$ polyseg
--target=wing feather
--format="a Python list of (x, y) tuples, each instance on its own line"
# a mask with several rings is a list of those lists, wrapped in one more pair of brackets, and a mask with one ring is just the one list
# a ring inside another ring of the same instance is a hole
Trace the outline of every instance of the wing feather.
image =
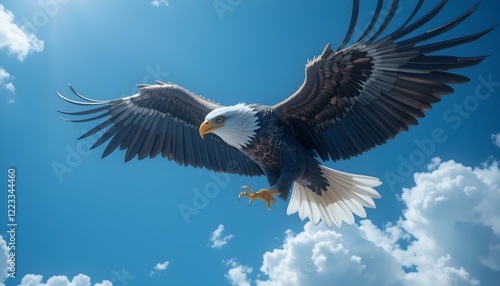
[(103, 158), (115, 151), (118, 147), (122, 150), (126, 150), (125, 155), (126, 162), (136, 157), (141, 160), (147, 157), (154, 158), (159, 154), (182, 165), (191, 165), (195, 167), (204, 167), (210, 170), (251, 176), (264, 174), (259, 166), (238, 150), (230, 146), (217, 136), (208, 133), (203, 140), (198, 134), (198, 126), (204, 119), (205, 115), (220, 105), (196, 95), (174, 84), (159, 83), (152, 85), (140, 85), (140, 92), (132, 96), (114, 100), (104, 101), (90, 99), (79, 94), (70, 86), (71, 91), (83, 101), (76, 101), (65, 97), (58, 93), (61, 98), (70, 103), (91, 108), (86, 110), (73, 112), (57, 110), (62, 114), (75, 117), (86, 116), (90, 117), (69, 120), (76, 122), (94, 121), (103, 118), (107, 118), (81, 136), (79, 139), (103, 132), (90, 149), (96, 148), (109, 141), (103, 153)]
[[(392, 0), (392, 2), (388, 13), (386, 18), (385, 18), (383, 23), (381, 24), (379, 28), (366, 43), (366, 44), (370, 44), (371, 43), (378, 38), (378, 36), (384, 32), (390, 23), (393, 18), (395, 14), (399, 4), (399, 0)], [(384, 1), (380, 1), (378, 2), (382, 2)]]
[[(344, 49), (344, 45), (351, 39), (352, 27), (357, 22), (359, 2), (355, 1), (351, 22), (347, 34), (338, 51), (333, 51), (329, 43), (320, 55), (307, 63), (304, 83), (293, 95), (272, 107), (273, 111), (282, 121), (295, 129), (296, 138), (307, 148), (313, 149), (322, 160), (346, 159), (360, 154), (395, 137), (400, 132), (408, 130), (409, 126), (418, 124), (418, 119), (424, 117), (424, 112), (430, 109), (434, 103), (439, 102), (442, 95), (451, 94), (455, 90), (448, 85), (469, 82), (469, 78), (445, 71), (473, 66), (484, 60), (486, 56), (466, 57), (428, 54), (474, 41), (491, 31), (494, 27), (476, 33), (442, 41), (428, 42), (434, 38), (440, 36), (461, 24), (477, 9), (477, 5), (450, 21), (426, 32), (411, 36), (411, 34), (433, 19), (443, 10), (448, 0), (443, 0), (420, 18), (415, 18), (424, 1), (419, 0), (411, 14), (400, 27), (382, 38), (378, 38), (386, 30), (396, 13), (400, 1), (392, 0), (386, 17), (380, 21), (381, 9), (384, 0), (379, 0), (377, 7), (367, 28), (356, 43)], [(379, 28), (369, 37), (377, 22), (381, 22)]]
[(354, 32), (356, 25), (359, 13), (360, 0), (354, 0), (353, 2), (353, 6), (350, 24), (348, 30), (344, 39), (341, 45), (340, 45), (338, 49), (341, 49), (348, 43), (352, 36)]

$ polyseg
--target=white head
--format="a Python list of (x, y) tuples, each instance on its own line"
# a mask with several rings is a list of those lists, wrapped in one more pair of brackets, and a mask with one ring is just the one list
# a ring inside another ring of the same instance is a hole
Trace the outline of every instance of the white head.
[(201, 138), (208, 133), (212, 133), (217, 135), (228, 144), (237, 148), (240, 149), (247, 146), (256, 135), (256, 131), (259, 129), (258, 122), (257, 111), (248, 105), (241, 103), (237, 105), (217, 108), (206, 115), (205, 120), (200, 126), (199, 130)]

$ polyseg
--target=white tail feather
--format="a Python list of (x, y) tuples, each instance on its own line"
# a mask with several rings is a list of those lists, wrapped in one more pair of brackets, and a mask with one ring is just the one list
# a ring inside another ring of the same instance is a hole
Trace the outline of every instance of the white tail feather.
[(361, 175), (347, 173), (331, 169), (321, 165), (323, 176), (328, 181), (329, 185), (328, 189), (322, 192), (321, 196), (315, 193), (310, 189), (296, 182), (294, 184), (292, 193), (287, 210), (288, 215), (298, 212), (299, 218), (303, 220), (308, 217), (315, 225), (321, 221), (330, 228), (333, 222), (339, 228), (344, 220), (347, 224), (353, 224), (355, 220), (353, 214), (363, 218), (367, 217), (364, 207), (375, 208), (374, 198), (381, 198), (380, 194), (373, 188), (383, 184), (378, 178)]

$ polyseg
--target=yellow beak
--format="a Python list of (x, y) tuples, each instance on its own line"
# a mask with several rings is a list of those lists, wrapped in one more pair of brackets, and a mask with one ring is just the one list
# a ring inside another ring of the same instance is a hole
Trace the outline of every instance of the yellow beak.
[(200, 126), (199, 129), (199, 133), (202, 138), (203, 138), (205, 134), (209, 133), (225, 125), (221, 123), (222, 124), (212, 125), (209, 120), (205, 120)]

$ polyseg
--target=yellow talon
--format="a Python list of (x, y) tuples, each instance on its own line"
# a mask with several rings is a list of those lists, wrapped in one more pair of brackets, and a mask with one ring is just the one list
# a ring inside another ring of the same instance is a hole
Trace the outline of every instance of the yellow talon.
[(275, 198), (273, 196), (280, 193), (278, 191), (274, 191), (266, 189), (262, 189), (258, 192), (254, 192), (250, 187), (246, 186), (242, 186), (242, 188), (248, 190), (249, 192), (250, 193), (244, 192), (240, 192), (238, 199), (241, 199), (242, 195), (249, 198), (249, 205), (254, 199), (259, 199), (265, 202), (268, 209), (272, 211), (270, 203), (273, 202), (276, 204), (277, 202)]

